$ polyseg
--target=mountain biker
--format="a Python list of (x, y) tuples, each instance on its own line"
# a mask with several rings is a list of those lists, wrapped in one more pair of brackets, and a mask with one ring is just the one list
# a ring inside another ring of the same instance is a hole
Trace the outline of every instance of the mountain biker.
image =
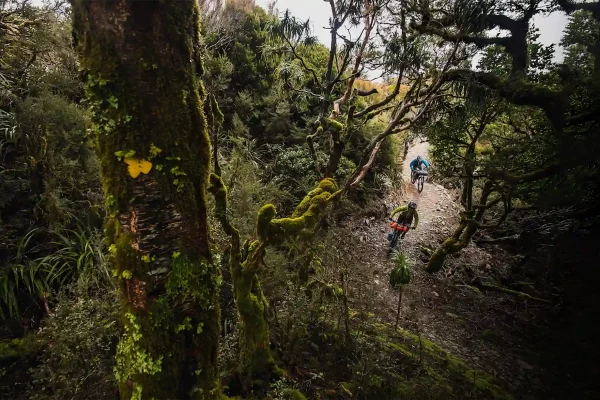
[(428, 171), (430, 167), (430, 164), (424, 159), (419, 155), (410, 163), (410, 168), (412, 173), (416, 169), (421, 169), (421, 166), (424, 164)]
[[(399, 214), (398, 223), (403, 224), (413, 229), (417, 228), (419, 220), (418, 212), (416, 211), (417, 205), (414, 201), (410, 201), (407, 205), (400, 206), (393, 211), (390, 217), (392, 220), (396, 214)], [(407, 231), (404, 231), (401, 237), (403, 239)], [(415, 224), (411, 227), (412, 222), (414, 217)]]

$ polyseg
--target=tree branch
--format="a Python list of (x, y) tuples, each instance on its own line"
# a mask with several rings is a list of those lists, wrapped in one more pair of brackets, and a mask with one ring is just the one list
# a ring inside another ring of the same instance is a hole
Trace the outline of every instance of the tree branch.
[(371, 37), (371, 33), (376, 21), (376, 11), (373, 11), (373, 5), (370, 0), (364, 0), (366, 10), (364, 17), (365, 25), (364, 32), (364, 36), (357, 54), (356, 57), (351, 75), (352, 77), (347, 81), (345, 93), (333, 103), (333, 110), (329, 117), (331, 119), (335, 118), (339, 113), (340, 107), (345, 104), (348, 100), (352, 91), (355, 80), (361, 68), (363, 55)]
[(287, 37), (284, 33), (282, 36), (283, 36), (293, 54), (296, 59), (300, 61), (300, 62), (303, 67), (304, 68), (311, 73), (315, 84), (320, 86), (321, 84), (319, 80), (315, 70), (307, 65), (303, 57), (300, 56), (297, 52), (295, 47)]
[(583, 10), (591, 12), (598, 11), (600, 8), (600, 2), (582, 3), (576, 3), (572, 1), (568, 0), (557, 0), (557, 4), (568, 14), (572, 13), (579, 10)]
[(521, 79), (509, 78), (502, 78), (490, 73), (473, 71), (464, 69), (457, 69), (446, 72), (443, 79), (446, 81), (461, 81), (467, 83), (478, 83), (496, 91), (502, 97), (508, 100), (515, 105), (525, 105), (536, 106), (542, 109), (550, 120), (556, 125), (562, 127), (564, 123), (564, 115), (565, 93), (561, 91), (555, 91), (550, 89), (545, 86), (525, 81)]
[(562, 165), (557, 160), (540, 169), (519, 175), (513, 175), (505, 171), (493, 171), (486, 173), (490, 178), (496, 180), (501, 180), (509, 184), (514, 185), (531, 182), (547, 178), (557, 173), (562, 169)]

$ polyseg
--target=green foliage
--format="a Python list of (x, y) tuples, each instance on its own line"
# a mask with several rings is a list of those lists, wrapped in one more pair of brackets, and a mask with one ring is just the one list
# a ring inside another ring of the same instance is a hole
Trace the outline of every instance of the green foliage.
[[(539, 81), (545, 73), (546, 73), (553, 67), (552, 60), (554, 53), (554, 44), (546, 46), (537, 41), (540, 37), (539, 30), (533, 26), (528, 32), (527, 37), (528, 46), (527, 51), (527, 72), (528, 78), (534, 81)], [(511, 56), (502, 46), (497, 45), (486, 46), (483, 51), (483, 55), (478, 64), (477, 68), (483, 71), (491, 72), (499, 76), (509, 77), (511, 73)]]
[[(60, 235), (70, 236), (69, 240), (80, 241), (76, 236), (82, 232), (77, 226), (81, 220), (93, 230), (99, 226), (103, 212), (97, 161), (87, 140), (85, 127), (86, 117), (83, 109), (74, 103), (81, 98), (82, 86), (79, 81), (76, 58), (71, 45), (71, 27), (69, 21), (54, 10), (33, 7), (19, 2), (3, 2), (0, 12), (9, 15), (0, 28), (0, 45), (2, 56), (0, 68), (0, 241), (4, 244), (0, 250), (0, 307), (4, 317), (16, 316), (23, 311), (21, 306), (47, 297), (51, 289), (58, 289), (60, 280), (74, 274), (62, 272), (78, 268), (73, 258), (90, 251), (79, 249), (72, 251)], [(88, 262), (82, 259), (80, 265)]]
[(103, 290), (92, 297), (72, 298), (60, 298), (53, 314), (46, 319), (41, 332), (36, 339), (45, 345), (38, 359), (38, 365), (31, 370), (31, 385), (29, 398), (33, 400), (47, 400), (59, 398), (80, 399), (114, 399), (117, 392), (117, 383), (113, 372), (116, 341), (120, 334), (118, 321), (118, 304), (115, 300), (117, 295), (114, 291)]
[(307, 397), (302, 394), (299, 390), (287, 388), (282, 391), (281, 398), (283, 400), (307, 400)]
[(38, 358), (41, 353), (42, 343), (35, 335), (31, 334), (21, 338), (0, 340), (0, 393), (2, 398), (11, 399), (29, 399), (32, 385), (32, 369), (38, 367)]
[[(311, 190), (314, 185), (320, 178), (316, 172), (315, 165), (310, 155), (309, 148), (305, 145), (288, 148), (282, 151), (277, 158), (272, 171), (273, 175), (272, 182), (287, 191), (299, 197)], [(336, 181), (345, 182), (349, 176), (354, 171), (355, 167), (353, 162), (344, 157), (341, 160), (335, 177)], [(328, 159), (326, 153), (317, 149), (317, 158), (321, 166), (326, 165)]]
[[(34, 229), (28, 232), (21, 240), (14, 260), (5, 267), (4, 273), (0, 277), (0, 304), (3, 317), (15, 317), (19, 315), (23, 292), (41, 301), (47, 301), (53, 292), (70, 291), (81, 294), (85, 293), (91, 289), (108, 287), (111, 283), (108, 261), (100, 231), (80, 226), (77, 230), (65, 230), (56, 232), (44, 231), (40, 229)], [(44, 244), (46, 251), (38, 250), (39, 245), (34, 245), (38, 236), (52, 240)], [(30, 255), (49, 253), (36, 257)], [(9, 314), (4, 314), (5, 309)]]
[(394, 267), (390, 274), (390, 284), (392, 288), (397, 288), (403, 285), (409, 284), (411, 279), (410, 271), (405, 252), (397, 252), (394, 257)]
[(261, 179), (265, 175), (264, 165), (259, 158), (259, 154), (247, 140), (243, 140), (235, 146), (233, 151), (228, 155), (227, 162), (222, 162), (223, 178), (228, 190), (228, 208), (233, 225), (239, 228), (241, 237), (252, 237), (256, 232), (255, 228), (256, 216), (260, 207), (265, 204), (273, 204), (281, 209), (283, 204), (292, 204), (292, 198), (288, 193), (274, 184), (265, 182)]
[(562, 37), (560, 41), (560, 45), (566, 47), (576, 44), (589, 45), (593, 44), (597, 38), (596, 33), (600, 27), (599, 22), (594, 19), (591, 12), (583, 10), (579, 10), (569, 15), (569, 20)]

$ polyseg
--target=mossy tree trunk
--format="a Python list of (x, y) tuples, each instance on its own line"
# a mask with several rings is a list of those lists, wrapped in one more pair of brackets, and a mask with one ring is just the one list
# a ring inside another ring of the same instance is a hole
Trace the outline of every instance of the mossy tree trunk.
[(473, 130), (468, 132), (470, 136), (470, 142), (466, 143), (463, 166), (465, 176), (463, 189), (461, 197), (461, 203), (465, 209), (461, 216), (461, 220), (458, 226), (450, 237), (444, 241), (442, 245), (433, 253), (426, 267), (426, 271), (431, 272), (437, 272), (442, 268), (447, 256), (458, 252), (467, 247), (473, 237), (480, 227), (486, 211), (498, 203), (500, 198), (488, 203), (488, 199), (494, 190), (494, 185), (492, 181), (488, 180), (483, 186), (478, 205), (473, 205), (473, 199), (475, 184), (475, 172), (477, 164), (476, 145), (483, 134), (487, 126), (494, 121), (498, 114), (498, 112), (493, 106), (485, 109), (479, 118), (479, 122)]
[(219, 176), (212, 173), (210, 190), (216, 201), (216, 214), (226, 234), (231, 237), (231, 244), (229, 262), (236, 306), (239, 318), (240, 338), (239, 378), (245, 391), (263, 388), (273, 379), (281, 375), (270, 350), (270, 331), (267, 317), (268, 303), (261, 288), (257, 273), (265, 252), (265, 243), (257, 241), (252, 242), (247, 241), (241, 247), (239, 232), (231, 223), (227, 216), (227, 189)]
[(481, 225), (481, 222), (487, 210), (499, 203), (500, 197), (489, 202), (488, 201), (489, 196), (493, 193), (493, 183), (487, 180), (482, 190), (478, 205), (473, 207), (473, 210), (469, 210), (462, 213), (460, 223), (451, 236), (442, 243), (432, 255), (426, 267), (426, 271), (432, 273), (438, 272), (442, 267), (448, 255), (456, 253), (467, 247), (473, 237)]
[(268, 303), (263, 293), (257, 273), (265, 250), (264, 244), (246, 242), (239, 262), (231, 263), (236, 304), (240, 318), (240, 362), (244, 386), (248, 389), (255, 387), (264, 387), (272, 380), (282, 375), (276, 365), (270, 350), (270, 333), (268, 321)]
[(221, 178), (213, 173), (210, 178), (211, 183), (210, 190), (216, 201), (216, 214), (226, 234), (231, 237), (230, 266), (240, 327), (240, 349), (239, 376), (246, 391), (263, 386), (270, 380), (281, 375), (281, 371), (277, 368), (270, 350), (270, 334), (267, 316), (268, 304), (261, 288), (257, 273), (263, 262), (267, 246), (281, 243), (287, 239), (296, 238), (302, 240), (308, 240), (313, 236), (324, 213), (329, 204), (338, 198), (341, 193), (336, 183), (330, 179), (325, 179), (302, 200), (290, 218), (276, 219), (276, 208), (270, 204), (263, 206), (257, 216), (257, 232), (258, 240), (247, 241), (241, 247), (239, 232), (231, 223), (227, 216), (227, 190)]
[(199, 9), (195, 0), (161, 1), (144, 1), (126, 0), (104, 1), (72, 0), (75, 38), (81, 66), (85, 74), (87, 99), (91, 110), (91, 130), (101, 165), (101, 172), (109, 215), (106, 229), (121, 294), (121, 311), (125, 332), (118, 346), (116, 372), (122, 399), (180, 398), (213, 399), (222, 397), (217, 371), (219, 320), (218, 290), (221, 274), (212, 259), (205, 201), (205, 192), (210, 164), (210, 145), (203, 108), (202, 67), (199, 58)]

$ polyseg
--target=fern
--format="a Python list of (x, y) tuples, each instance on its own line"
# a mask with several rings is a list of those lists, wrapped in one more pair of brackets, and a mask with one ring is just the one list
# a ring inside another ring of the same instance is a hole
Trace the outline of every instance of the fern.
[[(16, 256), (12, 263), (5, 268), (0, 276), (0, 316), (3, 320), (9, 317), (17, 317), (20, 311), (19, 302), (20, 294), (24, 292), (39, 300), (45, 300), (50, 293), (65, 290), (75, 290), (82, 294), (90, 288), (104, 287), (112, 283), (108, 260), (105, 251), (100, 232), (80, 225), (76, 230), (65, 230), (61, 232), (51, 232), (37, 228), (31, 230), (20, 240)], [(28, 255), (40, 252), (40, 245), (30, 245), (35, 236), (42, 233), (54, 236), (54, 240), (45, 245), (55, 250), (41, 257), (29, 258)]]

